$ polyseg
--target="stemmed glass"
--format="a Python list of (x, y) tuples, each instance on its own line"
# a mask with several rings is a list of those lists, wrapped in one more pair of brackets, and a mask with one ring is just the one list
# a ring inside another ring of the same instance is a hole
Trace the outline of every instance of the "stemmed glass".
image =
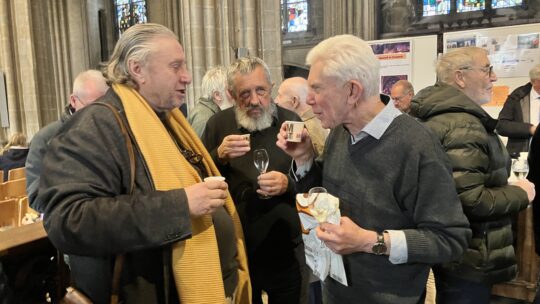
[[(524, 179), (527, 177), (529, 170), (529, 166), (526, 158), (521, 157), (517, 159), (513, 159), (511, 168), (515, 178), (519, 181)], [(532, 207), (530, 202), (527, 208), (528, 208)]]
[(526, 178), (529, 171), (529, 168), (527, 160), (522, 158), (517, 159), (513, 160), (512, 165), (512, 170), (517, 180), (521, 180)]
[[(326, 208), (321, 208), (320, 204), (316, 202), (321, 194), (327, 194), (327, 190), (323, 187), (312, 187), (308, 192), (308, 196), (309, 208), (312, 215), (319, 223), (323, 223), (327, 221), (328, 213), (330, 211)], [(322, 249), (326, 248), (326, 247), (323, 241), (319, 239), (320, 243), (320, 248)]]
[[(255, 167), (256, 167), (260, 174), (266, 173), (267, 167), (268, 169), (269, 159), (268, 154), (266, 150), (264, 149), (255, 149), (253, 153), (254, 163)], [(263, 199), (267, 199), (271, 197), (270, 196), (264, 195), (259, 195), (259, 197)]]
[(308, 195), (308, 200), (310, 208), (310, 211), (314, 218), (320, 223), (326, 222), (328, 215), (328, 211), (330, 211), (326, 208), (321, 208), (321, 207), (317, 202), (317, 200), (320, 194), (326, 194), (327, 190), (323, 187), (314, 187), (309, 190)]

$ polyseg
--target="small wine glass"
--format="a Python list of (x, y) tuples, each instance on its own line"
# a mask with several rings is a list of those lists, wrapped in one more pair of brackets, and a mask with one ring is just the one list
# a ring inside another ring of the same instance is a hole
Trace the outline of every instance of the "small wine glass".
[(328, 216), (328, 212), (327, 208), (321, 208), (321, 207), (317, 202), (317, 200), (320, 194), (326, 194), (327, 190), (323, 187), (314, 187), (309, 190), (308, 195), (308, 200), (310, 208), (310, 211), (314, 218), (320, 223), (326, 222), (326, 220)]
[[(267, 149), (257, 149), (253, 151), (254, 165), (261, 175), (262, 174), (266, 173), (267, 167), (268, 169), (269, 159), (268, 154), (266, 150)], [(271, 197), (267, 195), (260, 195), (259, 193), (259, 198), (263, 199), (267, 199)]]
[(512, 171), (514, 175), (517, 180), (521, 180), (526, 178), (529, 171), (529, 166), (527, 160), (522, 158), (518, 158), (520, 159), (514, 159), (512, 163)]
[[(312, 187), (308, 192), (308, 196), (309, 208), (312, 215), (317, 221), (317, 222), (322, 223), (326, 222), (328, 215), (329, 210), (325, 208), (321, 208), (317, 202), (317, 200), (321, 194), (326, 194), (327, 190), (323, 187)], [(320, 248), (325, 250), (326, 246), (323, 241), (319, 239), (320, 243)]]

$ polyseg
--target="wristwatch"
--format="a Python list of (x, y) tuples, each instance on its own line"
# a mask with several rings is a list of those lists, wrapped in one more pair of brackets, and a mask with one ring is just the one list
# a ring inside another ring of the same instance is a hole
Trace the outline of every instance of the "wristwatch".
[(382, 232), (377, 232), (377, 240), (372, 247), (372, 252), (376, 255), (382, 255), (386, 253), (387, 251), (387, 247), (384, 240), (384, 236)]

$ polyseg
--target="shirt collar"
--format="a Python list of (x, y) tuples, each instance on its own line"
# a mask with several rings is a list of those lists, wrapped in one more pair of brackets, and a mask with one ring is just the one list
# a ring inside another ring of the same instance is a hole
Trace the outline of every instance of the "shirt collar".
[(533, 89), (535, 88), (531, 88), (530, 97), (530, 99), (538, 102), (539, 101), (540, 101), (538, 98), (540, 97), (540, 95)]
[(379, 140), (392, 122), (397, 116), (404, 114), (396, 108), (392, 102), (389, 102), (383, 109), (383, 110), (376, 115), (359, 133), (355, 135), (351, 135), (351, 139), (353, 144), (354, 144), (361, 140), (369, 135)]

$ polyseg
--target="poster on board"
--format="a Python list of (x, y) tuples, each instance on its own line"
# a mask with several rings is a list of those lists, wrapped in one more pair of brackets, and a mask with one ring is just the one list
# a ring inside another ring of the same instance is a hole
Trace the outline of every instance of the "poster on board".
[(540, 63), (540, 50), (539, 46), (540, 38), (540, 33), (536, 32), (505, 35), (489, 34), (472, 34), (456, 37), (451, 35), (445, 36), (444, 47), (444, 53), (453, 49), (468, 46), (476, 46), (487, 50), (489, 54), (488, 56), (495, 72), (499, 78), (520, 77), (527, 77), (531, 66)]
[(379, 59), (380, 65), (380, 72), (381, 82), (380, 92), (390, 96), (390, 90), (394, 83), (400, 80), (410, 80), (412, 71), (412, 49), (413, 45), (411, 40), (404, 40), (400, 41), (396, 41), (379, 43), (370, 43), (371, 46), (375, 55)]

